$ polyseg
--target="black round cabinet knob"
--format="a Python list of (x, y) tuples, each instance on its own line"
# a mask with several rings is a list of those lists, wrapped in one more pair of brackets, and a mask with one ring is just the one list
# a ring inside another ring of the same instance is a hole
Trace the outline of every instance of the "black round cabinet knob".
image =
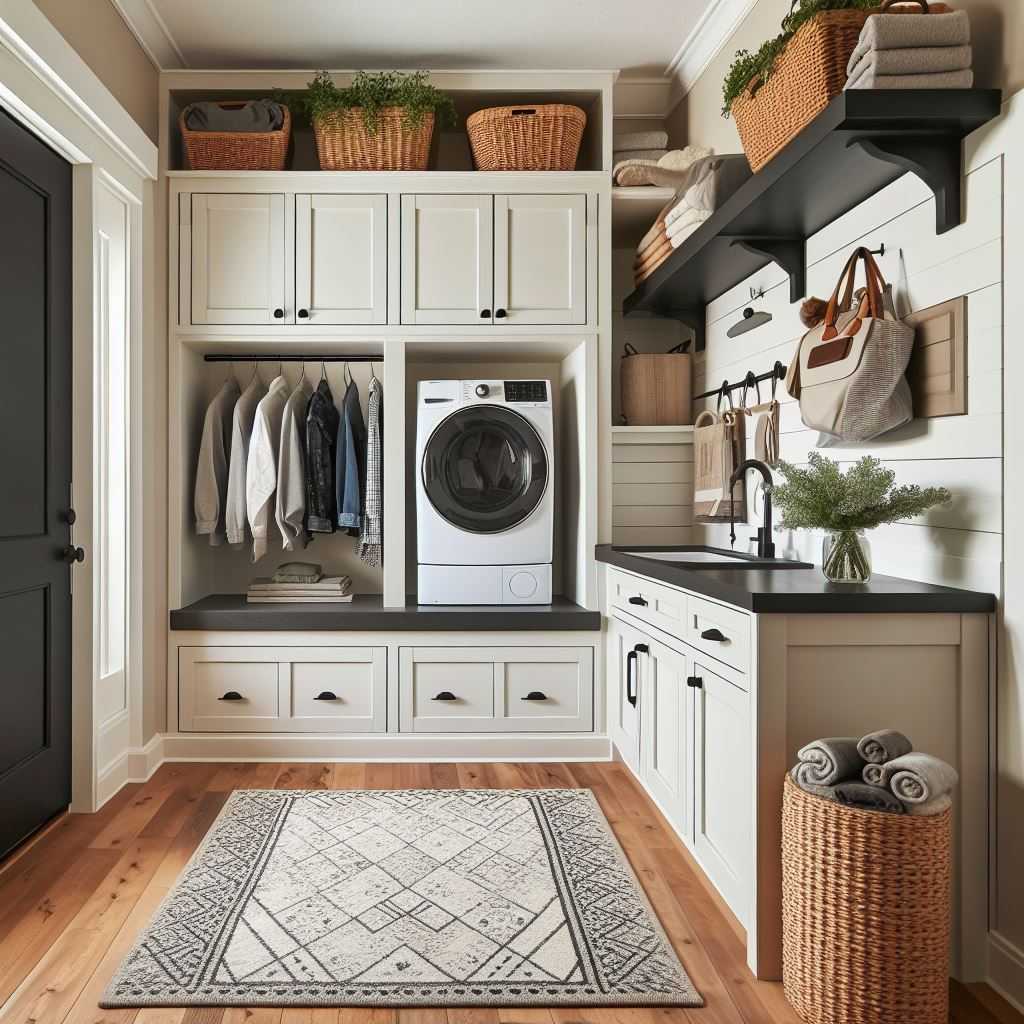
[(309, 319), (310, 314), (308, 309), (299, 309), (297, 314), (299, 318), (304, 319)]
[(284, 316), (284, 312), (283, 308), (278, 307), (273, 310), (273, 314), (274, 318), (278, 319), (282, 319)]

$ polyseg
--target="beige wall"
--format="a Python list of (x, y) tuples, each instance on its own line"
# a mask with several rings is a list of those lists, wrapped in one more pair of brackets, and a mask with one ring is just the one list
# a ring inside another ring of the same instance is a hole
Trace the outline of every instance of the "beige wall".
[(110, 0), (33, 0), (39, 9), (153, 141), (157, 140), (158, 112), (158, 72)]
[[(741, 48), (755, 50), (766, 40), (778, 34), (781, 19), (789, 10), (791, 0), (758, 0), (751, 11), (668, 119), (674, 145), (684, 141), (711, 146), (719, 153), (739, 152), (741, 148), (733, 121), (721, 117), (722, 84), (736, 51)], [(967, 10), (971, 16), (975, 63), (976, 84), (985, 87), (1001, 87), (1008, 96), (1024, 88), (1024, 0), (953, 0), (954, 6)]]

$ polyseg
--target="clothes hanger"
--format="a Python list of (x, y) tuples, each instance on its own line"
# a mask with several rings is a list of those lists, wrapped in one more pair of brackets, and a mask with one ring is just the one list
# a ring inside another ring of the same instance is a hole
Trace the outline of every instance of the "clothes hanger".
[(353, 379), (349, 363), (347, 361), (344, 363), (343, 380), (347, 387), (352, 385)]

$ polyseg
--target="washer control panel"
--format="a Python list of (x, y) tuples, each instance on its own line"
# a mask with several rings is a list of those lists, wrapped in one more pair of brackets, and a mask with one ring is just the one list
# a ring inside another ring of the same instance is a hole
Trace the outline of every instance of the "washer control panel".
[(504, 393), (505, 401), (511, 403), (545, 403), (548, 399), (548, 382), (544, 380), (521, 380), (517, 381), (504, 381)]

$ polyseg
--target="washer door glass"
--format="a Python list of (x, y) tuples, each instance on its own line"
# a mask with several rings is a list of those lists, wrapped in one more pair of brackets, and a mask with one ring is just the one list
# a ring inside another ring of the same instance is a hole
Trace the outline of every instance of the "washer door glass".
[(426, 443), (421, 471), (425, 492), (437, 512), (453, 525), (474, 533), (497, 533), (507, 530), (526, 519), (538, 505), (546, 490), (549, 470), (547, 457), (541, 440), (534, 428), (524, 417), (504, 407), (479, 405), (459, 410), (440, 423)]

